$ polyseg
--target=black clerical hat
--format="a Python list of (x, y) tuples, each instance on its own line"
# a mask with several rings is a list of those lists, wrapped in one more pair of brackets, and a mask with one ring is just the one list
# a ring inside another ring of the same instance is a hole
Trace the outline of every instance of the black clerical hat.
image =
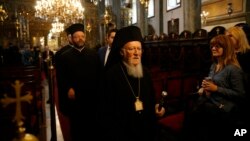
[(75, 23), (77, 24), (73, 24), (66, 29), (66, 33), (68, 33), (72, 35), (73, 34), (77, 31), (81, 31), (84, 32), (84, 25), (80, 23)]
[(105, 67), (108, 67), (116, 63), (121, 61), (122, 59), (121, 54), (120, 56), (120, 51), (123, 46), (127, 43), (131, 41), (138, 41), (142, 42), (143, 40), (140, 28), (136, 26), (129, 26), (122, 28), (116, 32), (116, 34), (114, 38), (114, 40), (112, 44), (111, 52), (110, 53), (106, 64)]
[(140, 43), (143, 39), (141, 33), (140, 28), (139, 28), (136, 26), (129, 26), (122, 28), (119, 30), (117, 32), (113, 42), (113, 46), (114, 46), (119, 49), (121, 49), (127, 42), (134, 41), (140, 41)]

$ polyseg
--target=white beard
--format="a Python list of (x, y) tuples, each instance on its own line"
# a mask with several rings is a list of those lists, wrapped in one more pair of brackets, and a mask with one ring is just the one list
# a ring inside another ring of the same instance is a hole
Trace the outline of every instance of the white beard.
[(136, 78), (142, 78), (143, 76), (143, 70), (142, 65), (140, 62), (138, 65), (134, 66), (135, 65), (130, 65), (124, 62), (124, 66), (125, 65), (127, 69), (128, 75)]

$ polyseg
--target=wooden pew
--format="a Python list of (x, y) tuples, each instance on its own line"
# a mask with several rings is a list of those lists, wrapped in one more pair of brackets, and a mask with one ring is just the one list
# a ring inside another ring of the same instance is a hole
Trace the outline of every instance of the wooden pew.
[(39, 67), (33, 66), (10, 66), (6, 67), (1, 67), (0, 70), (0, 129), (0, 140), (7, 141), (11, 140), (17, 136), (17, 122), (23, 121), (26, 132), (31, 134), (38, 135), (40, 130), (41, 121), (44, 121), (43, 118), (42, 100), (43, 96), (42, 97), (41, 75), (41, 71)]
[(165, 90), (168, 94), (166, 99), (165, 100), (165, 104), (167, 108), (166, 111), (166, 115), (162, 118), (160, 118), (158, 122), (161, 128), (166, 132), (167, 132), (175, 138), (177, 138), (181, 135), (185, 118), (185, 113), (191, 105), (192, 103), (193, 93), (197, 92), (197, 90), (200, 84), (201, 78), (203, 78), (202, 74), (198, 73), (187, 73), (183, 72), (181, 73), (177, 73), (170, 75), (166, 77)]

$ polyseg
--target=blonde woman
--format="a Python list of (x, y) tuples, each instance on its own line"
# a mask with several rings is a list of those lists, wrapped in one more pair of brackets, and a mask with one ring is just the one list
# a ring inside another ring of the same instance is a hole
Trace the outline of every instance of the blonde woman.
[(229, 36), (223, 35), (218, 35), (211, 39), (210, 44), (213, 62), (212, 66), (211, 64), (209, 75), (208, 73), (209, 80), (205, 79), (202, 82), (202, 87), (199, 91), (200, 96), (199, 97), (195, 109), (189, 116), (186, 122), (187, 135), (191, 135), (191, 140), (198, 141), (202, 141), (206, 140), (208, 141), (216, 139), (224, 139), (230, 135), (234, 131), (241, 119), (238, 115), (239, 115), (239, 109), (241, 101), (245, 98), (244, 81), (243, 80), (244, 75), (242, 70), (239, 64), (234, 50), (232, 41)]
[(249, 40), (246, 35), (249, 35), (250, 31), (250, 30), (249, 26), (245, 25), (243, 26), (236, 26), (228, 28), (225, 33), (232, 39), (234, 45), (232, 46), (234, 47), (236, 52), (237, 58), (243, 71), (244, 71), (245, 79), (245, 83), (246, 97), (243, 108), (242, 109), (242, 117), (244, 117), (245, 124), (244, 127), (248, 127), (250, 126), (249, 121), (250, 115), (246, 112), (250, 110), (249, 106), (250, 100), (250, 87), (249, 89), (250, 83), (250, 67), (249, 63), (250, 57), (250, 49)]
[(225, 33), (231, 38), (233, 42), (233, 46), (235, 49), (236, 55), (237, 53), (237, 58), (244, 72), (249, 74), (250, 72), (250, 67), (249, 63), (250, 57), (250, 46), (245, 33), (242, 27), (236, 26), (235, 26), (227, 29)]

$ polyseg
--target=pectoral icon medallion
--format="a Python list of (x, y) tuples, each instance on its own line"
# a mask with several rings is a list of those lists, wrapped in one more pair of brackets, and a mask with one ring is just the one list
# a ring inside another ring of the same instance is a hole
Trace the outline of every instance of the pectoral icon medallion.
[(137, 96), (135, 103), (135, 110), (138, 111), (142, 111), (143, 109), (143, 103)]

